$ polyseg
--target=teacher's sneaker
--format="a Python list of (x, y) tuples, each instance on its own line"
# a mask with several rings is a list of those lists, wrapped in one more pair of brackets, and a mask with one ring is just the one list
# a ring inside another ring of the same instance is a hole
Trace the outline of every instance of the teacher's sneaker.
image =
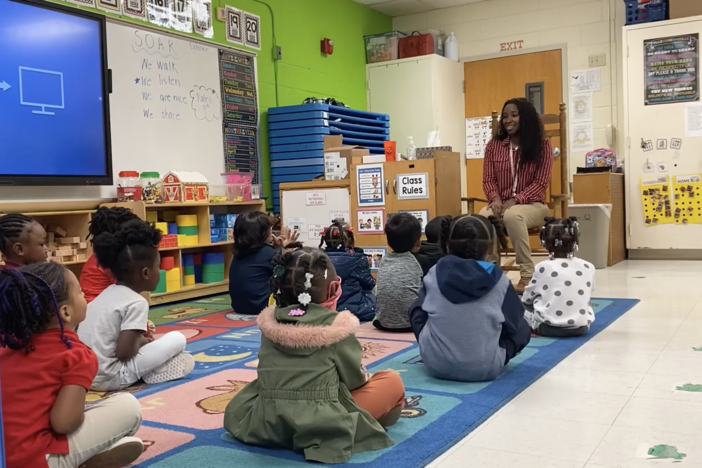
[(166, 382), (183, 378), (193, 370), (195, 363), (193, 356), (188, 353), (184, 352), (174, 357), (161, 366), (143, 376), (143, 381), (149, 384), (154, 384)]

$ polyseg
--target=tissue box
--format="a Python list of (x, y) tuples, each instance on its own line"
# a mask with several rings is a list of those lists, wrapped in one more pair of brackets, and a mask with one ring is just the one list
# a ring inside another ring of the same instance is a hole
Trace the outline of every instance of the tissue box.
[(237, 216), (236, 214), (210, 214), (210, 228), (233, 228), (236, 220)]
[(416, 155), (417, 159), (434, 159), (434, 152), (439, 151), (452, 152), (452, 146), (441, 146), (439, 147), (430, 147), (416, 148)]

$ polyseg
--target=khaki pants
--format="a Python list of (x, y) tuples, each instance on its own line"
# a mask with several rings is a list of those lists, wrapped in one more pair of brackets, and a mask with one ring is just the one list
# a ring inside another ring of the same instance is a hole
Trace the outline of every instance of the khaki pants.
[[(516, 255), (516, 261), (520, 268), (521, 277), (530, 278), (533, 276), (534, 268), (534, 264), (531, 258), (531, 248), (529, 244), (529, 238), (528, 229), (540, 227), (544, 225), (544, 218), (550, 215), (550, 210), (546, 205), (538, 203), (533, 204), (521, 205), (515, 205), (508, 209), (503, 215), (503, 219), (507, 232)], [(489, 216), (493, 215), (493, 211), (486, 207), (479, 213), (484, 216)]]
[(124, 437), (132, 436), (136, 433), (142, 422), (141, 408), (136, 398), (132, 394), (122, 393), (106, 399), (86, 410), (83, 424), (74, 432), (68, 435), (69, 454), (65, 455), (52, 454), (47, 456), (47, 464), (49, 468), (74, 468), (81, 465), (94, 456), (109, 449), (118, 441)]

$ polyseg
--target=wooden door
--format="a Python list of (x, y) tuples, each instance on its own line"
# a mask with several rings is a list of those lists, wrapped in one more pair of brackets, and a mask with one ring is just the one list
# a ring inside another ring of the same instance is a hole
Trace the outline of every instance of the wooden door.
[[(543, 113), (558, 115), (559, 105), (563, 101), (562, 82), (562, 63), (561, 50), (553, 50), (464, 63), (465, 87), (465, 118), (490, 116), (493, 111), (500, 112), (505, 101), (518, 97), (526, 97), (527, 84), (532, 84), (536, 89), (541, 85), (541, 97), (543, 101)], [(467, 197), (485, 198), (482, 187), (483, 159), (469, 159), (466, 161)], [(554, 161), (552, 177), (552, 181), (557, 183), (559, 187), (553, 186), (554, 190), (560, 190), (560, 165)], [(552, 138), (552, 144), (554, 148), (561, 146), (557, 138)], [(476, 204), (476, 210), (481, 209), (485, 204)]]

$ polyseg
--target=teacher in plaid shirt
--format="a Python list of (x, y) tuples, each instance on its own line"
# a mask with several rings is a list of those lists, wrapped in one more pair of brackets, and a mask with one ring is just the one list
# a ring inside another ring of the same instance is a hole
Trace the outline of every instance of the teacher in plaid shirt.
[(528, 229), (540, 227), (544, 224), (544, 218), (550, 215), (550, 211), (545, 202), (545, 193), (551, 177), (552, 161), (552, 150), (549, 140), (545, 138), (543, 125), (534, 106), (523, 97), (507, 101), (503, 108), (500, 124), (497, 134), (486, 146), (484, 163), (483, 190), (490, 204), (479, 213), (485, 216), (492, 215), (502, 217), (516, 254), (516, 261), (520, 267), (521, 279), (515, 290), (521, 295), (530, 281), (534, 271), (534, 264), (531, 258)]

